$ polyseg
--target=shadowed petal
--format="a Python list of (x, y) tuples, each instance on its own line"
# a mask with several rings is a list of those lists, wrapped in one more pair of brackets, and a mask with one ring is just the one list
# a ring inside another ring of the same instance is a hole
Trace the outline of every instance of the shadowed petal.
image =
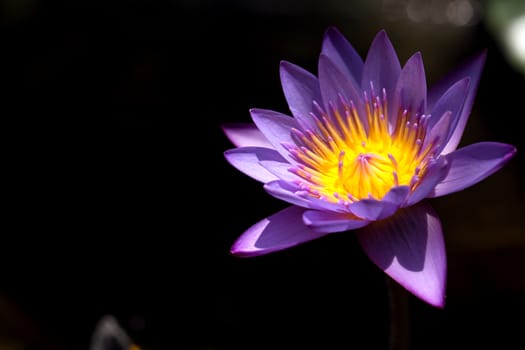
[(318, 80), (316, 76), (300, 67), (288, 62), (283, 61), (280, 65), (280, 76), (282, 88), (291, 112), (303, 130), (309, 129), (315, 131), (315, 124), (310, 115), (313, 105), (313, 101), (318, 101), (320, 104), (322, 100)]
[(272, 110), (256, 109), (251, 109), (250, 112), (253, 120), (257, 127), (280, 154), (286, 159), (292, 161), (288, 151), (282, 146), (282, 142), (294, 144), (294, 142), (291, 136), (291, 129), (299, 127), (296, 120), (293, 118), (284, 114)]
[(283, 163), (287, 163), (285, 159), (275, 150), (261, 147), (240, 147), (242, 148), (231, 149), (224, 152), (224, 155), (227, 161), (233, 166), (240, 171), (256, 180), (264, 183), (278, 179), (276, 175), (273, 174), (263, 167), (259, 162), (267, 160)]
[(312, 197), (306, 193), (306, 191), (294, 183), (281, 180), (274, 180), (276, 181), (269, 182), (264, 185), (264, 189), (271, 195), (276, 198), (295, 205), (311, 209), (326, 211), (330, 211), (348, 213), (346, 207), (337, 203), (329, 202), (325, 200)]
[(339, 70), (333, 62), (328, 57), (321, 53), (319, 60), (319, 80), (325, 109), (331, 112), (330, 103), (335, 106), (339, 106), (340, 102), (340, 95), (346, 98), (348, 102), (352, 101), (355, 105), (360, 116), (366, 115), (362, 99), (362, 93), (360, 88), (351, 76)]
[(308, 199), (309, 203), (308, 207), (315, 210), (335, 212), (339, 213), (348, 214), (349, 212), (347, 206), (343, 203), (337, 203), (331, 202), (323, 198), (318, 198), (309, 196)]
[(428, 165), (426, 172), (420, 182), (416, 188), (409, 196), (406, 203), (402, 206), (407, 207), (419, 202), (428, 196), (434, 189), (437, 184), (445, 177), (450, 166), (448, 162), (445, 157), (441, 157), (432, 164)]
[(438, 197), (462, 190), (477, 183), (486, 178), (498, 170), (514, 156), (516, 152), (516, 148), (511, 145), (493, 142), (479, 142), (481, 143), (472, 144), (457, 150), (445, 156), (450, 164), (450, 169), (442, 181), (437, 185), (429, 197)]
[(261, 255), (285, 249), (323, 236), (327, 234), (313, 231), (303, 224), (302, 216), (305, 209), (294, 206), (291, 206), (272, 215), (252, 226), (239, 237), (234, 243), (231, 249), (231, 254), (241, 257), (248, 257)]
[(428, 99), (428, 106), (431, 111), (435, 103), (445, 91), (457, 81), (466, 77), (470, 77), (470, 82), (464, 104), (462, 108), (455, 129), (442, 153), (446, 154), (455, 150), (460, 141), (473, 105), (482, 71), (486, 58), (486, 50), (482, 50), (484, 51), (469, 59), (453, 71), (447, 75), (430, 89)]
[(339, 70), (352, 77), (357, 85), (361, 82), (363, 67), (363, 61), (360, 56), (344, 36), (334, 27), (329, 27), (325, 33), (323, 40), (321, 53), (326, 55), (337, 67)]
[[(409, 111), (412, 115), (420, 115), (424, 113), (426, 109), (426, 101), (427, 91), (426, 78), (421, 53), (418, 52), (409, 58), (402, 70), (399, 76), (396, 87), (394, 98), (393, 111), (405, 110)], [(392, 120), (392, 125), (396, 125), (396, 119), (397, 113), (391, 114)]]
[(306, 225), (317, 232), (326, 232), (326, 233), (347, 231), (363, 227), (369, 223), (370, 221), (360, 219), (349, 213), (343, 213), (327, 212), (315, 210), (309, 210), (304, 212), (303, 219)]
[(430, 145), (433, 149), (433, 154), (439, 155), (445, 144), (445, 141), (452, 128), (453, 119), (452, 112), (448, 111), (439, 117), (437, 121), (425, 137), (425, 140), (422, 145), (421, 149), (426, 149), (426, 147)]
[[(450, 138), (455, 131), (460, 118), (462, 109), (465, 101), (470, 83), (470, 78), (467, 77), (453, 84), (442, 96), (437, 102), (434, 108), (431, 112), (431, 117), (429, 118), (427, 127), (432, 131), (433, 136), (427, 138), (428, 140), (433, 141), (433, 137), (439, 136), (441, 145), (435, 150), (439, 155), (446, 146)], [(442, 118), (450, 112), (450, 120), (447, 124), (446, 128), (443, 127)]]
[(391, 189), (381, 200), (371, 199), (364, 199), (351, 204), (348, 207), (351, 212), (362, 219), (373, 221), (380, 220), (392, 215), (401, 205), (405, 200), (408, 194), (409, 190), (408, 186), (399, 186)]
[(240, 147), (257, 147), (274, 148), (271, 144), (267, 139), (257, 128), (255, 124), (249, 123), (226, 123), (221, 126), (223, 131), (228, 138), (235, 146)]
[(299, 186), (289, 182), (281, 180), (275, 180), (265, 184), (264, 189), (271, 195), (276, 198), (284, 201), (288, 203), (296, 205), (301, 207), (310, 208), (310, 204), (308, 200), (303, 197), (296, 194), (301, 190)]
[(444, 242), (441, 225), (436, 213), (427, 203), (422, 202), (414, 206), (400, 210), (393, 216), (385, 220), (373, 223), (363, 228), (358, 230), (357, 236), (365, 252), (374, 263), (386, 273), (412, 293), (423, 300), (436, 307), (443, 307), (445, 303), (446, 261)]
[(394, 115), (392, 109), (394, 92), (401, 69), (400, 63), (394, 48), (385, 31), (381, 30), (375, 37), (371, 45), (364, 63), (362, 80), (361, 85), (364, 91), (370, 91), (370, 81), (374, 86), (376, 95), (381, 96), (381, 89), (386, 89), (389, 109), (389, 115)]

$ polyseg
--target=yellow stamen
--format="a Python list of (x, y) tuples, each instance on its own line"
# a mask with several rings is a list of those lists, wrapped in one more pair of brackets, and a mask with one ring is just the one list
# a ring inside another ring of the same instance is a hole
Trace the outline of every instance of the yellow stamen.
[(399, 111), (395, 125), (390, 128), (385, 97), (371, 97), (365, 104), (366, 116), (359, 116), (354, 104), (343, 104), (342, 111), (332, 106), (331, 115), (324, 114), (316, 119), (317, 131), (295, 132), (302, 143), (293, 154), (300, 166), (293, 171), (302, 179), (301, 185), (311, 195), (334, 202), (354, 201), (370, 197), (380, 199), (384, 197), (392, 187), (406, 185), (414, 189), (419, 181), (417, 176), (423, 174), (434, 147), (433, 142), (423, 142), (426, 135), (424, 116), (413, 115), (408, 111)]

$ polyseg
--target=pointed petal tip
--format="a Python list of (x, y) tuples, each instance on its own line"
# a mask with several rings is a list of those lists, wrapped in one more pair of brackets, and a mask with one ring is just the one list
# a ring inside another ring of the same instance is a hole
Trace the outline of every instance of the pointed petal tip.
[(451, 166), (446, 176), (438, 183), (429, 197), (439, 197), (463, 190), (480, 182), (502, 168), (517, 152), (516, 147), (512, 145), (498, 142), (481, 142), (472, 144), (466, 146), (446, 155)]
[(240, 258), (244, 258), (253, 257), (259, 255), (256, 251), (248, 251), (240, 249), (237, 245), (238, 244), (234, 244), (231, 248), (230, 251), (230, 255), (234, 257)]
[(515, 156), (517, 152), (517, 148), (515, 146), (509, 145), (511, 147), (509, 151), (504, 157), (504, 161), (510, 160), (511, 158)]
[(396, 283), (400, 286), (398, 288), (404, 289), (407, 292), (412, 294), (412, 297), (416, 297), (421, 301), (429, 305), (439, 309), (444, 309), (446, 302), (446, 296), (444, 288), (438, 289), (440, 288), (430, 289), (424, 290), (420, 288), (412, 288), (409, 286), (404, 285), (393, 279), (392, 278), (392, 283)]
[(279, 63), (280, 70), (282, 71), (284, 69), (288, 69), (293, 66), (295, 65), (290, 62), (285, 60), (281, 60)]
[(245, 258), (254, 257), (267, 254), (273, 251), (275, 249), (270, 249), (266, 250), (257, 248), (250, 239), (251, 238), (244, 235), (239, 236), (232, 245), (229, 252), (231, 256), (238, 258)]
[(385, 29), (382, 29), (378, 31), (375, 37), (377, 39), (384, 39), (382, 40), (386, 39), (389, 40), (388, 35)]
[(235, 241), (230, 249), (230, 254), (240, 257), (252, 257), (264, 255), (293, 247), (298, 245), (321, 237), (327, 234), (323, 232), (316, 232), (307, 228), (304, 223), (302, 217), (305, 209), (297, 206), (290, 206), (260, 221), (253, 225), (247, 230)]
[[(423, 70), (424, 73), (423, 55), (421, 51), (417, 51), (412, 55), (411, 59), (415, 59), (420, 62), (421, 66), (421, 67)], [(425, 78), (426, 80), (426, 76), (425, 74)]]
[[(475, 67), (479, 67), (479, 73), (477, 74), (481, 74), (481, 70), (485, 64), (487, 58), (488, 50), (487, 48), (483, 48), (476, 53), (470, 56), (470, 58), (467, 58), (462, 64), (457, 67), (460, 72), (466, 68), (464, 67), (470, 67), (474, 66)], [(473, 75), (468, 75), (471, 76)]]
[(410, 287), (402, 284), (388, 276), (391, 283), (387, 283), (387, 287), (390, 288), (394, 287), (394, 288), (411, 294), (410, 298), (411, 297), (415, 297), (421, 302), (423, 302), (433, 307), (440, 309), (444, 309), (446, 302), (446, 295), (443, 289), (435, 289), (423, 291), (416, 289)]
[(503, 166), (505, 164), (509, 161), (515, 156), (517, 152), (517, 148), (515, 146), (508, 144), (507, 143), (508, 149), (508, 150), (506, 154), (502, 157), (502, 161), (501, 162)]
[(373, 262), (394, 280), (415, 296), (433, 306), (440, 307), (444, 306), (447, 268), (445, 248), (441, 224), (437, 215), (427, 202), (421, 202), (409, 208), (398, 211), (396, 215), (379, 223), (367, 226), (359, 230), (357, 236), (364, 251)]
[(502, 162), (503, 166), (505, 164), (513, 158), (517, 153), (517, 149), (515, 146), (508, 144), (509, 149), (507, 153), (503, 156)]
[(224, 134), (228, 135), (228, 133), (232, 127), (234, 127), (238, 124), (232, 123), (221, 123), (219, 126)]
[(386, 43), (391, 45), (391, 42), (386, 30), (384, 29), (380, 29), (373, 38), (371, 46), (373, 46), (375, 42), (376, 43), (382, 42), (383, 44)]
[(235, 245), (231, 247), (229, 252), (231, 256), (240, 257), (242, 257), (242, 252), (239, 251), (235, 246)]
[(444, 295), (442, 298), (438, 299), (438, 301), (436, 302), (429, 302), (429, 304), (439, 309), (444, 309), (446, 304), (446, 299)]
[(436, 287), (435, 289), (423, 290), (408, 290), (412, 293), (423, 301), (430, 305), (439, 309), (444, 309), (446, 302), (446, 297), (444, 288), (440, 289)]
[(342, 36), (342, 34), (336, 26), (332, 25), (330, 26), (328, 26), (325, 31), (324, 36), (326, 38), (334, 36)]

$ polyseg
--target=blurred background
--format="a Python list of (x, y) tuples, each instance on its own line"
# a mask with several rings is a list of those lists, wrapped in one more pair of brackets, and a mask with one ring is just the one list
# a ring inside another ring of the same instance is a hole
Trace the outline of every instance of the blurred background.
[(364, 57), (376, 32), (385, 28), (403, 62), (416, 51), (422, 52), (429, 85), (469, 56), (487, 47), (488, 55), (474, 106), (461, 144), (494, 140), (516, 145), (519, 153), (507, 166), (484, 181), (461, 192), (431, 201), (442, 219), (448, 255), (447, 306), (440, 311), (408, 295), (408, 343), (410, 349), (475, 348), (481, 346), (502, 349), (523, 347), (525, 300), (525, 226), (523, 138), (521, 132), (525, 86), (525, 2), (517, 0), (324, 0), (171, 0), (86, 1), (0, 0), (0, 106), (4, 129), (4, 220), (0, 258), (0, 350), (43, 349), (92, 349), (92, 338), (99, 321), (110, 314), (138, 347), (150, 350), (387, 349), (389, 313), (384, 275), (364, 255), (352, 234), (337, 234), (281, 252), (247, 260), (229, 256), (230, 245), (250, 225), (285, 206), (266, 194), (260, 185), (227, 165), (222, 152), (232, 147), (220, 129), (221, 122), (250, 122), (248, 110), (254, 106), (289, 113), (279, 82), (279, 61), (288, 60), (315, 73), (323, 34), (327, 27), (334, 24)]

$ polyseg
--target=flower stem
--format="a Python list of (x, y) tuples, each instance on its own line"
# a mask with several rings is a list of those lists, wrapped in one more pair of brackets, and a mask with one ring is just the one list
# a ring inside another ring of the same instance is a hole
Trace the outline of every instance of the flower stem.
[(388, 350), (409, 350), (409, 310), (408, 297), (409, 295), (405, 288), (400, 285), (395, 281), (386, 275), (386, 283), (388, 291), (389, 323), (389, 327)]

